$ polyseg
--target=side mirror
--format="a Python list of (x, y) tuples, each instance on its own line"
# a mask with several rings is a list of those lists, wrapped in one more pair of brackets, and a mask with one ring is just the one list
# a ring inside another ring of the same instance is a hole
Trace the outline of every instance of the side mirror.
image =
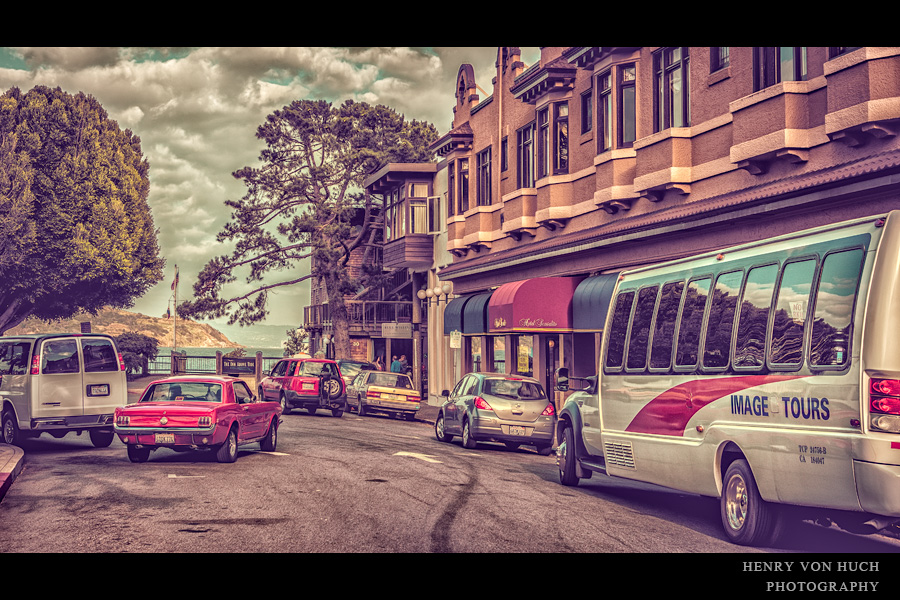
[(449, 397), (450, 395), (450, 391), (445, 389), (441, 392), (441, 396), (445, 397)]
[(564, 368), (558, 368), (555, 373), (556, 383), (556, 389), (563, 392), (568, 391), (569, 387), (569, 372), (568, 368), (562, 367)]

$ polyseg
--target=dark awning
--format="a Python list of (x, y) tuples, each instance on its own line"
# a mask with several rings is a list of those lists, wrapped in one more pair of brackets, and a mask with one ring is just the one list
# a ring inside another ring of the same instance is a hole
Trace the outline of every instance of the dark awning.
[(455, 330), (465, 334), (479, 334), (488, 332), (487, 323), (487, 306), (492, 293), (471, 294), (455, 298), (448, 303), (444, 310), (444, 335), (448, 335)]
[(573, 314), (573, 330), (578, 331), (602, 331), (605, 327), (608, 310), (619, 274), (613, 273), (599, 275), (587, 278), (579, 284), (574, 293), (572, 310)]
[(488, 323), (488, 306), (492, 293), (490, 292), (470, 296), (463, 309), (462, 334), (482, 334), (489, 332)]
[(490, 300), (489, 307), (489, 330), (494, 333), (517, 332), (572, 332), (572, 300), (574, 291), (582, 278), (562, 277), (543, 277), (504, 284), (495, 291)]

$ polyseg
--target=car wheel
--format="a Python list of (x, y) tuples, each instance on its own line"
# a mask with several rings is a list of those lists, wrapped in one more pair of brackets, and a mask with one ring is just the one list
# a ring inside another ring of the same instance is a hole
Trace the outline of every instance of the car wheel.
[(576, 460), (574, 449), (574, 432), (572, 426), (565, 426), (563, 433), (563, 440), (557, 450), (557, 461), (559, 469), (559, 480), (562, 485), (571, 486), (577, 486), (580, 478), (577, 476), (575, 460)]
[(732, 462), (726, 471), (720, 503), (721, 518), (727, 538), (735, 544), (752, 546), (761, 545), (769, 545), (777, 537), (780, 530), (781, 515), (778, 507), (763, 500), (760, 495), (751, 470), (746, 460), (739, 459)]
[(514, 451), (519, 449), (520, 445), (519, 443), (511, 442), (505, 442), (504, 444), (508, 450)]
[(343, 414), (344, 410), (341, 408), (334, 408), (336, 409), (332, 409), (332, 413), (333, 417), (340, 418)]
[(282, 393), (280, 397), (280, 403), (282, 410), (282, 414), (285, 415), (290, 414), (291, 410), (291, 406), (287, 401), (286, 396)]
[(471, 449), (475, 448), (477, 444), (476, 440), (472, 436), (470, 428), (469, 420), (466, 419), (463, 424), (462, 435), (462, 444), (464, 448)]
[(261, 450), (269, 452), (275, 451), (277, 443), (277, 426), (278, 428), (277, 417), (272, 419), (269, 429), (264, 439), (260, 441), (260, 446)]
[(332, 401), (338, 399), (341, 395), (342, 389), (342, 385), (340, 381), (336, 379), (326, 379), (322, 384), (326, 398)]
[(366, 413), (366, 409), (364, 405), (363, 401), (361, 397), (358, 397), (358, 407), (357, 411), (359, 416), (364, 416)]
[(453, 436), (446, 433), (444, 427), (444, 419), (443, 414), (439, 414), (435, 422), (435, 433), (436, 439), (442, 442), (450, 442)]
[(17, 445), (21, 444), (22, 436), (18, 427), (14, 414), (11, 410), (6, 410), (2, 416), (2, 439), (3, 443), (11, 445)]
[(306, 408), (309, 414), (311, 415), (315, 415), (317, 411), (317, 407), (311, 406), (307, 406)]
[(237, 437), (235, 429), (233, 427), (229, 432), (227, 437), (224, 443), (220, 445), (216, 452), (217, 461), (221, 463), (232, 463), (236, 461), (237, 455)]
[(538, 454), (542, 456), (549, 456), (552, 451), (552, 444), (547, 444), (543, 445), (536, 445), (536, 449)]
[(134, 445), (129, 444), (127, 447), (127, 454), (130, 461), (134, 463), (142, 463), (147, 461), (151, 452), (151, 449), (145, 447), (139, 448)]
[(108, 431), (108, 432), (92, 430), (89, 433), (90, 440), (95, 448), (105, 448), (110, 446), (114, 438), (114, 432)]

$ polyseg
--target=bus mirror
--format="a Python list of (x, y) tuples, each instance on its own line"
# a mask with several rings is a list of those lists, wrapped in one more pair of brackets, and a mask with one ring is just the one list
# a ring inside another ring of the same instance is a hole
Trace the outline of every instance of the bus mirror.
[(556, 389), (563, 392), (568, 391), (569, 387), (568, 380), (568, 368), (563, 367), (556, 370), (555, 377), (556, 375)]

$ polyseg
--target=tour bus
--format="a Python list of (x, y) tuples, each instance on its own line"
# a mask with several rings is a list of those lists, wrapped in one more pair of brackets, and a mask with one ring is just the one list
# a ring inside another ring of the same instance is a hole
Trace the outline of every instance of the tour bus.
[(787, 514), (801, 513), (858, 533), (874, 533), (900, 520), (900, 210), (888, 214), (843, 222), (621, 273), (611, 301), (596, 376), (570, 379), (566, 368), (558, 371), (558, 390), (576, 390), (568, 399), (558, 419), (558, 464), (561, 484), (573, 485), (597, 472), (720, 499), (721, 518), (728, 540), (741, 545), (767, 545), (775, 542)]

